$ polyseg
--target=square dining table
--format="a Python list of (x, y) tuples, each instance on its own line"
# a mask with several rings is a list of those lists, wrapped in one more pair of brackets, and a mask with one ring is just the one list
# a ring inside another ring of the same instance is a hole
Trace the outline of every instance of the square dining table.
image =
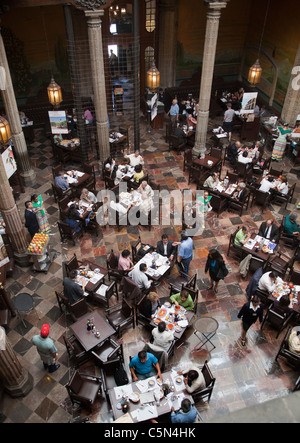
[[(81, 318), (76, 322), (70, 326), (71, 331), (84, 348), (86, 352), (90, 351), (98, 345), (105, 341), (108, 338), (114, 335), (116, 331), (101, 314), (96, 310), (95, 311), (89, 312)], [(100, 336), (98, 338), (92, 331), (88, 331), (86, 324), (88, 319), (93, 320), (96, 330), (100, 332)]]

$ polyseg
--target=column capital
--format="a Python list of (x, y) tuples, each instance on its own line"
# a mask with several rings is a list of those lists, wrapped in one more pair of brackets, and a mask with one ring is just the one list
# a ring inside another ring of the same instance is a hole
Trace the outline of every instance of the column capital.
[(203, 0), (206, 6), (207, 6), (211, 9), (218, 10), (222, 9), (226, 7), (229, 0), (220, 1), (218, 0)]

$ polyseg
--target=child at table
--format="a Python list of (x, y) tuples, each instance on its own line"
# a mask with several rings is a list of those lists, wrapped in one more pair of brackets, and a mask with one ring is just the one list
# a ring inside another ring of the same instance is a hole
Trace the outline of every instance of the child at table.
[(177, 306), (181, 306), (187, 310), (193, 310), (194, 308), (194, 303), (191, 296), (188, 291), (189, 290), (184, 289), (179, 293), (177, 293), (173, 295), (170, 297), (170, 301), (175, 304), (175, 308)]
[(143, 170), (142, 165), (136, 165), (134, 169), (135, 169), (135, 174), (133, 176), (134, 181), (138, 184), (139, 184), (141, 179), (144, 177), (144, 173)]

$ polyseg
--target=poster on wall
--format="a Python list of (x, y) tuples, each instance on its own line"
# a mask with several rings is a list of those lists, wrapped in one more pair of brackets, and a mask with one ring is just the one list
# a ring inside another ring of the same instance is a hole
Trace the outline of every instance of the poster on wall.
[(15, 173), (17, 169), (17, 165), (14, 156), (13, 151), (11, 146), (9, 146), (2, 154), (2, 159), (3, 163), (7, 176), (8, 179)]
[(6, 248), (3, 241), (2, 236), (1, 234), (0, 237), (0, 268), (9, 262), (9, 258), (7, 254)]
[(48, 111), (50, 123), (51, 130), (52, 134), (68, 134), (68, 130), (66, 112), (64, 111)]
[(256, 105), (257, 95), (259, 94), (256, 92), (252, 92), (254, 93), (245, 93), (243, 94), (242, 105), (240, 112), (242, 114), (247, 114), (254, 113), (254, 109)]

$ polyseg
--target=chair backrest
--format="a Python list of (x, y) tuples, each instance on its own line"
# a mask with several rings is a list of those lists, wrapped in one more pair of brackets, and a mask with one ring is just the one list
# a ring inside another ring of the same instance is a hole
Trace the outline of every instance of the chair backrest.
[(227, 171), (226, 176), (228, 177), (230, 184), (233, 184), (238, 182), (239, 178), (238, 174), (236, 173), (232, 173)]
[(289, 281), (295, 285), (300, 285), (300, 271), (297, 271), (293, 269), (291, 269), (289, 275)]
[(121, 309), (122, 313), (127, 319), (132, 316), (132, 310), (128, 303), (124, 298), (122, 301), (122, 305)]
[(62, 165), (60, 164), (54, 167), (52, 167), (52, 171), (53, 179), (55, 179), (57, 177), (59, 172), (63, 170)]
[(261, 191), (257, 189), (254, 193), (255, 202), (258, 204), (262, 204), (263, 205), (265, 204), (267, 199), (269, 198), (269, 194), (265, 192)]
[(60, 232), (61, 238), (68, 237), (70, 238), (73, 237), (73, 232), (71, 226), (66, 223), (59, 221), (57, 221), (58, 227)]
[(66, 269), (68, 276), (72, 270), (78, 269), (79, 265), (76, 254), (74, 253), (73, 257), (67, 262), (65, 264)]
[(113, 249), (111, 249), (111, 251), (108, 257), (107, 258), (107, 267), (113, 270), (117, 269), (118, 267), (118, 259), (119, 257), (115, 255)]
[(282, 171), (277, 170), (272, 167), (269, 172), (270, 175), (276, 177), (280, 177), (278, 176), (282, 175), (283, 171), (281, 170)]
[(191, 163), (193, 159), (193, 153), (192, 149), (187, 149), (186, 151), (185, 149), (184, 156), (184, 161), (188, 163)]
[(82, 167), (83, 168), (83, 172), (87, 173), (85, 174), (95, 175), (95, 172), (94, 165), (89, 165), (91, 164), (84, 163)]
[(203, 366), (202, 371), (202, 372), (206, 385), (207, 388), (210, 384), (215, 382), (215, 378), (214, 378), (208, 365), (206, 360)]
[(61, 211), (65, 211), (68, 206), (68, 204), (70, 201), (70, 199), (68, 195), (63, 196), (60, 200), (59, 198), (58, 204), (59, 208)]
[(220, 159), (222, 155), (222, 149), (214, 147), (212, 149), (211, 147), (210, 155), (213, 157)]
[(235, 166), (235, 170), (238, 175), (242, 177), (244, 177), (248, 169), (248, 164), (244, 164), (244, 163), (237, 162)]
[(75, 370), (70, 379), (67, 385), (67, 388), (71, 390), (74, 394), (78, 394), (83, 384), (83, 380), (80, 374), (77, 370)]
[(85, 299), (84, 298), (80, 298), (80, 299), (73, 303), (69, 305), (69, 309), (71, 313), (74, 318), (79, 318), (84, 315), (88, 312), (88, 306)]

